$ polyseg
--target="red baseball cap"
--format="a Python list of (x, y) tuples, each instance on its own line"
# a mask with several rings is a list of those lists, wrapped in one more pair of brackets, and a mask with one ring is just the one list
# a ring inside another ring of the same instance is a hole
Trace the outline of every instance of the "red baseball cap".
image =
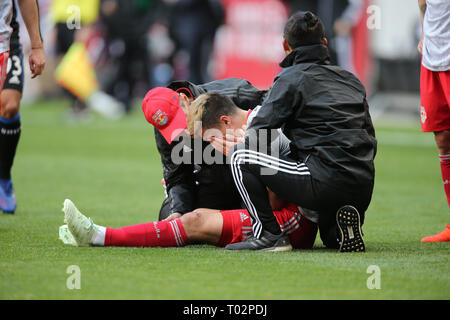
[(157, 128), (169, 144), (184, 130), (187, 128), (187, 123), (186, 116), (180, 104), (180, 98), (178, 93), (168, 88), (162, 87), (157, 87), (149, 91), (144, 98), (142, 107), (146, 120), (156, 128)]

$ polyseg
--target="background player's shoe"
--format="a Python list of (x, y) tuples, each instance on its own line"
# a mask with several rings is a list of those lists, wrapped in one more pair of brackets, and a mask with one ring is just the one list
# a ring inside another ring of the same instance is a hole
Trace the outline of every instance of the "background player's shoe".
[(17, 202), (14, 194), (12, 182), (11, 180), (0, 179), (0, 210), (4, 212), (4, 213), (13, 214), (15, 211), (17, 206)]
[(450, 241), (450, 226), (448, 223), (445, 229), (441, 232), (435, 235), (422, 238), (421, 241), (422, 242), (445, 242)]
[(289, 237), (283, 233), (279, 235), (275, 235), (267, 231), (263, 231), (262, 236), (258, 239), (255, 237), (251, 236), (246, 240), (242, 242), (234, 243), (227, 245), (224, 249), (231, 250), (251, 250), (274, 251), (288, 251), (292, 250), (292, 246), (290, 243)]
[(339, 243), (340, 244), (339, 251), (342, 252), (361, 252), (365, 251), (365, 246), (361, 230), (360, 217), (358, 210), (354, 206), (347, 205), (340, 208), (337, 213), (336, 218), (340, 236)]
[(92, 219), (88, 218), (81, 213), (76, 207), (71, 200), (67, 199), (64, 202), (63, 211), (65, 214), (65, 221), (67, 224), (69, 230), (73, 237), (75, 241), (77, 246), (90, 246), (93, 242), (95, 236), (99, 230), (98, 226), (93, 223)]

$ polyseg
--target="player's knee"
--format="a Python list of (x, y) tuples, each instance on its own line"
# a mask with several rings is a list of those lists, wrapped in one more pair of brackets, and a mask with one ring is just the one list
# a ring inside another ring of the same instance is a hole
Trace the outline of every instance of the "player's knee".
[(9, 119), (13, 118), (18, 114), (19, 110), (20, 101), (16, 101), (15, 99), (9, 99), (5, 101), (2, 101), (1, 112), (1, 117), (5, 119)]
[(441, 155), (446, 155), (450, 154), (450, 130), (446, 130), (439, 132), (435, 132), (435, 141)]
[(183, 215), (181, 219), (182, 224), (184, 229), (188, 236), (192, 237), (197, 235), (202, 232), (202, 230), (204, 223), (204, 215), (202, 212), (194, 210), (194, 211), (188, 213)]
[(205, 221), (204, 217), (204, 213), (201, 210), (197, 209), (193, 211), (190, 219), (192, 220), (192, 225), (199, 229), (203, 226)]

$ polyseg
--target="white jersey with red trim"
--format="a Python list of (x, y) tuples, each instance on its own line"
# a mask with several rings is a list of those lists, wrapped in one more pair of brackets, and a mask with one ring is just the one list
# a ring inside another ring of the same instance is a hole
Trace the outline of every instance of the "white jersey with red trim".
[(445, 71), (450, 70), (450, 0), (426, 0), (427, 6), (424, 18), (423, 30), (424, 34), (423, 53), (423, 58), (422, 63), (425, 68), (432, 71)]
[(0, 0), (0, 53), (4, 52), (9, 51), (9, 43), (12, 31), (10, 24), (12, 16), (12, 0)]

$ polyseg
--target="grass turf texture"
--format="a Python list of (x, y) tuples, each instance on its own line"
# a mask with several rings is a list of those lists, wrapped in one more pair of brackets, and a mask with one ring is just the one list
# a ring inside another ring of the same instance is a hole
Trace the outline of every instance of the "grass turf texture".
[[(153, 138), (153, 131), (139, 111), (118, 122), (111, 122), (96, 117), (89, 123), (71, 123), (66, 121), (67, 104), (59, 101), (40, 103), (21, 109), (23, 130), (13, 172), (18, 208), (15, 215), (0, 214), (0, 299), (450, 299), (449, 243), (421, 244), (420, 237), (440, 232), (449, 220), (448, 209), (443, 190), (437, 153), (431, 134), (423, 134), (416, 128), (378, 128), (379, 149), (376, 161), (376, 186), (364, 228), (367, 252), (363, 254), (342, 254), (325, 249), (318, 237), (314, 250), (283, 253), (251, 252), (228, 252), (220, 248), (198, 245), (181, 248), (80, 248), (64, 245), (58, 238), (58, 227), (63, 224), (62, 202), (67, 197), (73, 200), (82, 212), (91, 217), (97, 224), (116, 227), (155, 220), (164, 195), (161, 185), (162, 169)], [(81, 272), (81, 290), (70, 290), (66, 288), (67, 268), (71, 265), (79, 265)], [(370, 274), (365, 272), (370, 265), (378, 265), (381, 271), (381, 289), (368, 290), (366, 282)]]

